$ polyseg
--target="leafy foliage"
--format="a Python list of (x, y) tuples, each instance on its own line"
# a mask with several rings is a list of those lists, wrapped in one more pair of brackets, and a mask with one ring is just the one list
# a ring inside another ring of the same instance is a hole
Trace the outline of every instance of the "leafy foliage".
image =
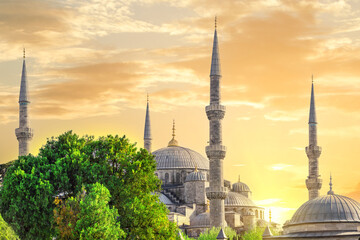
[[(216, 240), (221, 228), (219, 227), (216, 228), (214, 227), (200, 234), (200, 236), (196, 239), (199, 240)], [(226, 227), (225, 230), (225, 235), (227, 236), (228, 240), (236, 240), (237, 238), (237, 236), (236, 231), (229, 227)], [(186, 240), (195, 240), (192, 238), (190, 238), (184, 234), (182, 234), (183, 238)]]
[[(208, 230), (203, 233), (201, 233), (198, 239), (199, 240), (215, 240), (219, 233), (221, 228), (217, 227), (219, 228), (212, 227), (214, 228), (212, 228)], [(227, 239), (231, 240), (235, 239), (236, 235), (236, 231), (229, 227), (226, 227), (225, 230), (225, 235), (229, 238)]]
[(154, 173), (156, 169), (156, 163), (152, 155), (143, 149), (139, 150), (124, 137), (112, 136), (101, 137), (96, 140), (90, 136), (81, 137), (69, 131), (56, 138), (48, 139), (47, 143), (41, 148), (38, 157), (31, 156), (19, 157), (7, 171), (0, 194), (0, 210), (4, 218), (14, 229), (21, 239), (50, 239), (55, 234), (54, 227), (50, 224), (54, 216), (53, 210), (55, 206), (54, 200), (59, 194), (66, 198), (74, 197), (81, 189), (83, 185), (86, 187), (97, 182), (103, 184), (110, 192), (111, 196), (109, 204), (118, 209), (120, 225), (124, 229), (127, 239), (176, 239), (175, 224), (168, 221), (166, 207), (160, 203), (157, 197), (150, 194), (160, 190), (160, 182)]
[(0, 240), (16, 240), (20, 239), (18, 237), (13, 230), (4, 220), (0, 214)]
[(262, 240), (262, 236), (264, 229), (262, 228), (255, 228), (247, 232), (242, 236), (241, 240)]
[(44, 164), (46, 167), (46, 159), (29, 155), (25, 157), (21, 157), (8, 169), (4, 179), (0, 197), (1, 213), (5, 221), (10, 224), (21, 239), (49, 239), (52, 233), (49, 215), (52, 215), (53, 203), (53, 186), (48, 180), (49, 173), (47, 168), (44, 169)]
[(97, 183), (90, 186), (90, 192), (85, 196), (85, 188), (79, 193), (76, 198), (70, 197), (63, 203), (59, 203), (57, 208), (54, 209), (54, 214), (57, 225), (58, 235), (59, 239), (87, 239), (85, 240), (100, 239), (109, 240), (116, 239), (120, 239), (124, 237), (124, 232), (120, 227), (120, 223), (115, 220), (119, 217), (116, 208), (110, 208), (108, 204), (111, 196), (109, 190), (101, 184)]

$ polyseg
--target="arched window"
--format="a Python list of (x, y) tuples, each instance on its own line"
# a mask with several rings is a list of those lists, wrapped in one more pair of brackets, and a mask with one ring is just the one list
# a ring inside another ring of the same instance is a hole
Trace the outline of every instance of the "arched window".
[(165, 184), (168, 184), (169, 182), (169, 174), (167, 173), (165, 173)]
[(181, 182), (181, 174), (180, 173), (176, 173), (176, 183), (180, 184)]

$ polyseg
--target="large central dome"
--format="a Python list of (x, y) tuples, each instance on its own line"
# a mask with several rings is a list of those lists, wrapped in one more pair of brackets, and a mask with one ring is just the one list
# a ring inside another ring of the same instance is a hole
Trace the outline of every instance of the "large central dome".
[(316, 223), (317, 222), (360, 222), (360, 204), (356, 201), (350, 198), (344, 196), (333, 194), (329, 194), (329, 195), (318, 197), (305, 203), (297, 210), (288, 224)]
[(155, 155), (155, 159), (157, 163), (157, 170), (174, 169), (190, 169), (209, 170), (209, 161), (199, 153), (188, 148), (182, 147), (178, 145), (178, 141), (175, 138), (175, 122), (173, 122), (173, 131), (172, 138), (169, 142), (167, 147), (155, 151), (151, 154)]
[(195, 169), (196, 167), (200, 170), (209, 170), (209, 161), (199, 153), (188, 148), (183, 147), (179, 146), (169, 146), (155, 151), (152, 153), (155, 157), (157, 164), (157, 170), (170, 169)]

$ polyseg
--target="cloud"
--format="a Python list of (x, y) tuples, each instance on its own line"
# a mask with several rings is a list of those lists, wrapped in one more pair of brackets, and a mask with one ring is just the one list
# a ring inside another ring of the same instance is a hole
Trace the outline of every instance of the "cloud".
[(281, 164), (275, 164), (270, 166), (270, 169), (276, 171), (288, 170), (286, 169), (292, 166), (292, 165), (285, 164), (279, 163)]
[(264, 117), (266, 120), (277, 121), (282, 121), (286, 122), (289, 121), (296, 121), (298, 120), (305, 115), (305, 111), (297, 112), (292, 112), (278, 111), (274, 111), (264, 115)]
[[(352, 137), (350, 138), (359, 137), (360, 135), (360, 127), (356, 125), (357, 126), (344, 126), (329, 128), (321, 128), (318, 130), (318, 134), (322, 136), (335, 137)], [(308, 129), (304, 128), (299, 128), (295, 129), (291, 129), (289, 133), (290, 135), (297, 134), (308, 134)]]

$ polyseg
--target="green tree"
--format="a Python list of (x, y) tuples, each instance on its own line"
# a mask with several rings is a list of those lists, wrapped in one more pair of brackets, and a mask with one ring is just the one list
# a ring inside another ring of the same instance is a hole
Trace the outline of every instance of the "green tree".
[(4, 179), (0, 194), (1, 213), (5, 221), (9, 223), (21, 239), (49, 239), (51, 236), (51, 219), (47, 216), (52, 215), (53, 203), (53, 187), (46, 177), (49, 173), (47, 170), (43, 171), (43, 165), (46, 160), (41, 157), (36, 157), (29, 155), (25, 157), (21, 157), (8, 169)]
[(262, 228), (255, 228), (247, 232), (242, 236), (241, 240), (262, 240), (262, 236), (264, 229)]
[(127, 239), (150, 239), (154, 236), (158, 239), (176, 239), (175, 225), (167, 220), (167, 208), (151, 193), (160, 190), (160, 182), (154, 173), (156, 169), (156, 163), (153, 156), (143, 149), (137, 150), (135, 144), (131, 144), (126, 137), (112, 136), (101, 137), (96, 140), (90, 136), (81, 137), (69, 131), (56, 138), (48, 139), (47, 143), (41, 148), (38, 157), (29, 155), (18, 159), (8, 170), (3, 181), (3, 187), (0, 192), (0, 210), (5, 220), (9, 223), (22, 239), (50, 239), (55, 234), (54, 227), (50, 224), (53, 220), (54, 198), (60, 194), (66, 198), (73, 197), (80, 191), (83, 185), (86, 187), (97, 182), (101, 183), (110, 191), (111, 197), (109, 204), (118, 209), (120, 225), (124, 229)]
[[(214, 227), (208, 230), (203, 233), (201, 233), (198, 239), (199, 240), (215, 240), (219, 233), (221, 228), (219, 227), (216, 228)], [(228, 238), (230, 240), (235, 240), (236, 234), (235, 230), (229, 227), (226, 227), (225, 230), (225, 234)]]
[(109, 190), (101, 184), (97, 183), (92, 186), (88, 195), (86, 195), (84, 199), (80, 201), (80, 208), (79, 219), (76, 224), (76, 229), (80, 234), (80, 240), (85, 240), (102, 239), (107, 240), (120, 239), (125, 235), (123, 230), (120, 227), (120, 223), (115, 221), (119, 216), (116, 208), (110, 208), (108, 204), (111, 196)]
[(0, 240), (18, 240), (19, 238), (15, 233), (11, 227), (5, 222), (1, 215), (0, 216)]
[(124, 237), (124, 232), (120, 227), (120, 223), (115, 220), (119, 217), (116, 208), (110, 208), (108, 204), (110, 199), (110, 194), (109, 189), (98, 183), (89, 186), (89, 191), (85, 195), (85, 187), (75, 198), (71, 197), (62, 203), (58, 202), (58, 207), (54, 209), (54, 215), (56, 223), (57, 235), (58, 239), (82, 239), (86, 240), (99, 239), (109, 240), (116, 239), (120, 239)]

